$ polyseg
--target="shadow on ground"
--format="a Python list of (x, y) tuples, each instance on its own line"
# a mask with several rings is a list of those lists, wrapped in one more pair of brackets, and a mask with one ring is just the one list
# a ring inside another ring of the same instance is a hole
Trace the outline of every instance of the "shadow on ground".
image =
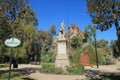
[[(11, 72), (11, 78), (15, 77), (24, 76), (26, 76), (20, 79), (22, 80), (34, 80), (36, 79), (31, 79), (28, 77), (27, 76), (31, 74), (37, 72), (35, 71), (40, 69), (37, 68), (23, 68), (19, 69), (12, 69)], [(0, 78), (7, 78), (8, 76), (8, 74), (9, 70), (0, 70)]]
[(23, 80), (34, 80), (36, 79), (26, 78), (20, 78)]
[(120, 80), (120, 72), (113, 72), (115, 73), (108, 72), (104, 72), (97, 70), (85, 70), (85, 73), (86, 77), (90, 79), (91, 80)]

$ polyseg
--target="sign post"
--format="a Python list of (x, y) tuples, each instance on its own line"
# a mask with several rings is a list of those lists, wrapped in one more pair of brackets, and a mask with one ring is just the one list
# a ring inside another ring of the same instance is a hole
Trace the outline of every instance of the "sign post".
[(12, 58), (13, 48), (19, 46), (21, 42), (19, 39), (15, 38), (12, 37), (12, 38), (5, 40), (5, 42), (4, 42), (6, 46), (10, 47), (10, 58), (9, 67), (9, 71), (8, 80), (10, 80), (11, 76), (11, 70)]

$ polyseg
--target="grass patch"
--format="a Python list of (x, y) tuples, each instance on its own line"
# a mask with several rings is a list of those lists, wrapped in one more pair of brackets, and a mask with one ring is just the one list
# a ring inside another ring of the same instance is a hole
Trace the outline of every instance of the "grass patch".
[(4, 68), (10, 66), (7, 64), (0, 64), (0, 68)]
[(82, 75), (83, 73), (83, 67), (80, 65), (75, 65), (67, 66), (66, 69), (60, 68), (62, 67), (57, 67), (55, 64), (45, 63), (41, 65), (40, 71), (41, 73), (54, 74), (59, 74), (64, 75), (62, 74), (67, 75)]
[[(14, 77), (12, 78), (10, 79), (12, 80), (22, 80), (23, 77)], [(4, 77), (0, 77), (0, 80), (8, 80), (8, 77), (2, 78)]]
[(83, 66), (79, 65), (73, 65), (69, 66), (65, 69), (67, 70), (69, 74), (76, 75), (82, 75), (83, 73)]
[[(9, 79), (14, 80), (27, 80), (23, 78), (27, 78), (27, 76), (22, 73), (25, 71), (20, 71), (22, 70), (18, 71), (11, 71), (11, 78)], [(8, 80), (8, 76), (9, 72), (7, 71), (1, 71), (0, 74), (0, 80)], [(30, 78), (30, 80), (31, 80), (31, 79)], [(33, 80), (33, 79), (32, 78), (32, 80)]]

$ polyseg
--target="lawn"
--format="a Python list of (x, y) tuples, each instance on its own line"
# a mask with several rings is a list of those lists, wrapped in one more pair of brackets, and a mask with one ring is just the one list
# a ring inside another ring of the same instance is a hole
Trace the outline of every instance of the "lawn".
[[(24, 71), (12, 71), (11, 74), (11, 80), (25, 80), (29, 78), (29, 77), (22, 73)], [(8, 80), (8, 71), (1, 71), (0, 76), (0, 80)]]

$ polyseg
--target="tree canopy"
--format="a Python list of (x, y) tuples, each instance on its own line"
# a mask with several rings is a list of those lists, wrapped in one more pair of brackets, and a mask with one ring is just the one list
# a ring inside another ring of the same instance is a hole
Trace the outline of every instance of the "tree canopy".
[[(120, 0), (86, 0), (88, 9), (88, 13), (89, 13), (92, 19), (92, 21), (95, 25), (96, 24), (97, 29), (100, 29), (101, 31), (105, 31), (109, 29), (115, 25), (116, 30), (118, 38), (118, 45), (117, 45), (119, 49), (120, 47), (120, 25), (119, 27), (120, 19)], [(120, 51), (119, 52), (120, 54)]]
[(97, 28), (101, 30), (102, 31), (108, 30), (108, 29), (112, 27), (112, 24), (115, 24), (116, 27), (119, 27), (119, 24), (118, 23), (120, 19), (120, 0), (86, 0), (87, 2), (88, 12), (90, 15), (94, 24), (97, 24)]
[(28, 55), (32, 54), (32, 44), (34, 37), (34, 36), (36, 33), (35, 25), (36, 26), (38, 24), (36, 15), (33, 9), (32, 10), (28, 4), (29, 0), (0, 0), (0, 49), (1, 47), (0, 51), (0, 55), (2, 55), (4, 57), (8, 57), (10, 52), (9, 53), (9, 49), (4, 45), (4, 41), (9, 38), (13, 36), (19, 38), (21, 41), (21, 45), (19, 47), (15, 48), (14, 49), (14, 53), (16, 54), (13, 54), (13, 57), (15, 60), (17, 56), (20, 60), (21, 58), (21, 63), (22, 61), (24, 62), (28, 59)]
[(107, 41), (103, 39), (99, 40), (97, 43), (97, 47), (102, 48), (108, 46), (108, 41)]

